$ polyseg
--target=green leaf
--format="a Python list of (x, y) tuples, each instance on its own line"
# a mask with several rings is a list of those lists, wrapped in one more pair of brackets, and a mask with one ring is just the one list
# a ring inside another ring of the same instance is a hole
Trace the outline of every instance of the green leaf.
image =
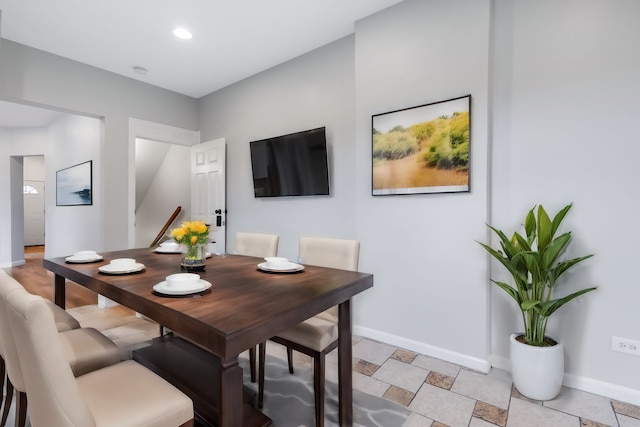
[(551, 241), (553, 237), (552, 230), (552, 223), (548, 215), (541, 205), (538, 208), (538, 216), (537, 220), (538, 224), (538, 243), (537, 248), (539, 252), (543, 252)]
[(505, 234), (500, 230), (490, 225), (487, 225), (490, 229), (494, 231), (495, 233), (500, 239), (503, 244), (505, 243), (509, 243), (509, 240)]
[(525, 262), (527, 269), (532, 275), (537, 277), (540, 273), (539, 262), (538, 263), (539, 255), (536, 251), (530, 251), (528, 252), (524, 252), (520, 254)]
[(597, 289), (597, 287), (592, 287), (590, 288), (586, 288), (566, 296), (562, 298), (543, 302), (538, 306), (541, 315), (547, 317), (553, 314), (557, 310), (568, 302), (586, 293)]
[(535, 206), (528, 213), (525, 219), (525, 231), (530, 243), (532, 243), (536, 236), (536, 220), (534, 212)]
[(522, 310), (522, 311), (526, 311), (530, 310), (539, 304), (540, 304), (540, 301), (534, 300), (526, 300), (521, 303), (520, 306)]
[(558, 263), (551, 271), (554, 282), (566, 271), (573, 266), (585, 260), (594, 256), (595, 255), (592, 254), (576, 258)]
[(522, 250), (527, 251), (531, 251), (530, 243), (526, 240), (523, 236), (516, 232), (513, 236), (511, 240), (512, 244), (518, 243), (517, 244), (521, 249)]
[(492, 280), (492, 282), (498, 286), (502, 289), (515, 300), (518, 305), (520, 306), (522, 300), (520, 295), (516, 289), (510, 285), (506, 283)]
[(521, 273), (519, 272), (516, 264), (512, 263), (510, 259), (506, 257), (500, 252), (496, 250), (485, 244), (478, 242), (482, 247), (486, 250), (496, 259), (509, 271), (516, 281), (521, 277)]
[(543, 270), (550, 268), (555, 261), (568, 244), (571, 238), (571, 234), (572, 233), (568, 232), (554, 239), (548, 246), (544, 252), (541, 258), (540, 263), (540, 268)]
[(552, 228), (551, 232), (554, 236), (556, 232), (564, 218), (573, 205), (570, 203), (558, 212), (555, 216), (553, 220)]

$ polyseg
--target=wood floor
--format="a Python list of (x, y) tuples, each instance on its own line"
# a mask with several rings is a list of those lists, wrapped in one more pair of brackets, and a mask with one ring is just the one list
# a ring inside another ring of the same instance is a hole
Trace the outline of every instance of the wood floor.
[[(25, 248), (25, 258), (26, 264), (5, 269), (5, 271), (19, 282), (30, 292), (52, 301), (53, 299), (53, 274), (42, 267), (42, 262), (44, 255), (44, 246), (30, 246)], [(97, 304), (97, 294), (72, 282), (67, 282), (66, 293), (66, 307), (70, 308), (92, 304)]]
[[(30, 292), (52, 301), (53, 299), (53, 274), (42, 267), (42, 262), (44, 255), (44, 246), (30, 246), (25, 248), (25, 258), (26, 264), (5, 269), (5, 271), (19, 282)], [(66, 308), (72, 308), (86, 305), (97, 304), (97, 294), (68, 280), (66, 288)]]

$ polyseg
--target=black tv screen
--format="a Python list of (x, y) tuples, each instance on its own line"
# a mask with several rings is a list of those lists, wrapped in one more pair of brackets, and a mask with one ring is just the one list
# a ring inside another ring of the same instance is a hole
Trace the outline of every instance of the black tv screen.
[(281, 197), (329, 195), (329, 184), (325, 127), (250, 142), (250, 149), (255, 197)]

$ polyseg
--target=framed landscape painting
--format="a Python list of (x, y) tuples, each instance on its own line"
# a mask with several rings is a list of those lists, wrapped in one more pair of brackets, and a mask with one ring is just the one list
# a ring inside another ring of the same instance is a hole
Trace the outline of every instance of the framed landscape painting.
[(469, 192), (470, 109), (471, 94), (462, 97), (380, 114), (372, 115), (372, 195), (379, 195), (464, 192)]
[(60, 170), (56, 172), (56, 206), (63, 206), (92, 205), (92, 161), (88, 161), (83, 163)]

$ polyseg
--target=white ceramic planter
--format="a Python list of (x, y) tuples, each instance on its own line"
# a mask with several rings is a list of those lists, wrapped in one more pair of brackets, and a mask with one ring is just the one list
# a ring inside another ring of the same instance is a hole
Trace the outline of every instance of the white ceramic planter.
[(559, 343), (552, 347), (539, 347), (527, 345), (517, 341), (516, 337), (523, 334), (511, 334), (510, 339), (510, 357), (512, 378), (516, 388), (522, 395), (531, 399), (544, 401), (553, 399), (559, 394), (562, 384), (564, 373), (564, 356), (563, 345)]

